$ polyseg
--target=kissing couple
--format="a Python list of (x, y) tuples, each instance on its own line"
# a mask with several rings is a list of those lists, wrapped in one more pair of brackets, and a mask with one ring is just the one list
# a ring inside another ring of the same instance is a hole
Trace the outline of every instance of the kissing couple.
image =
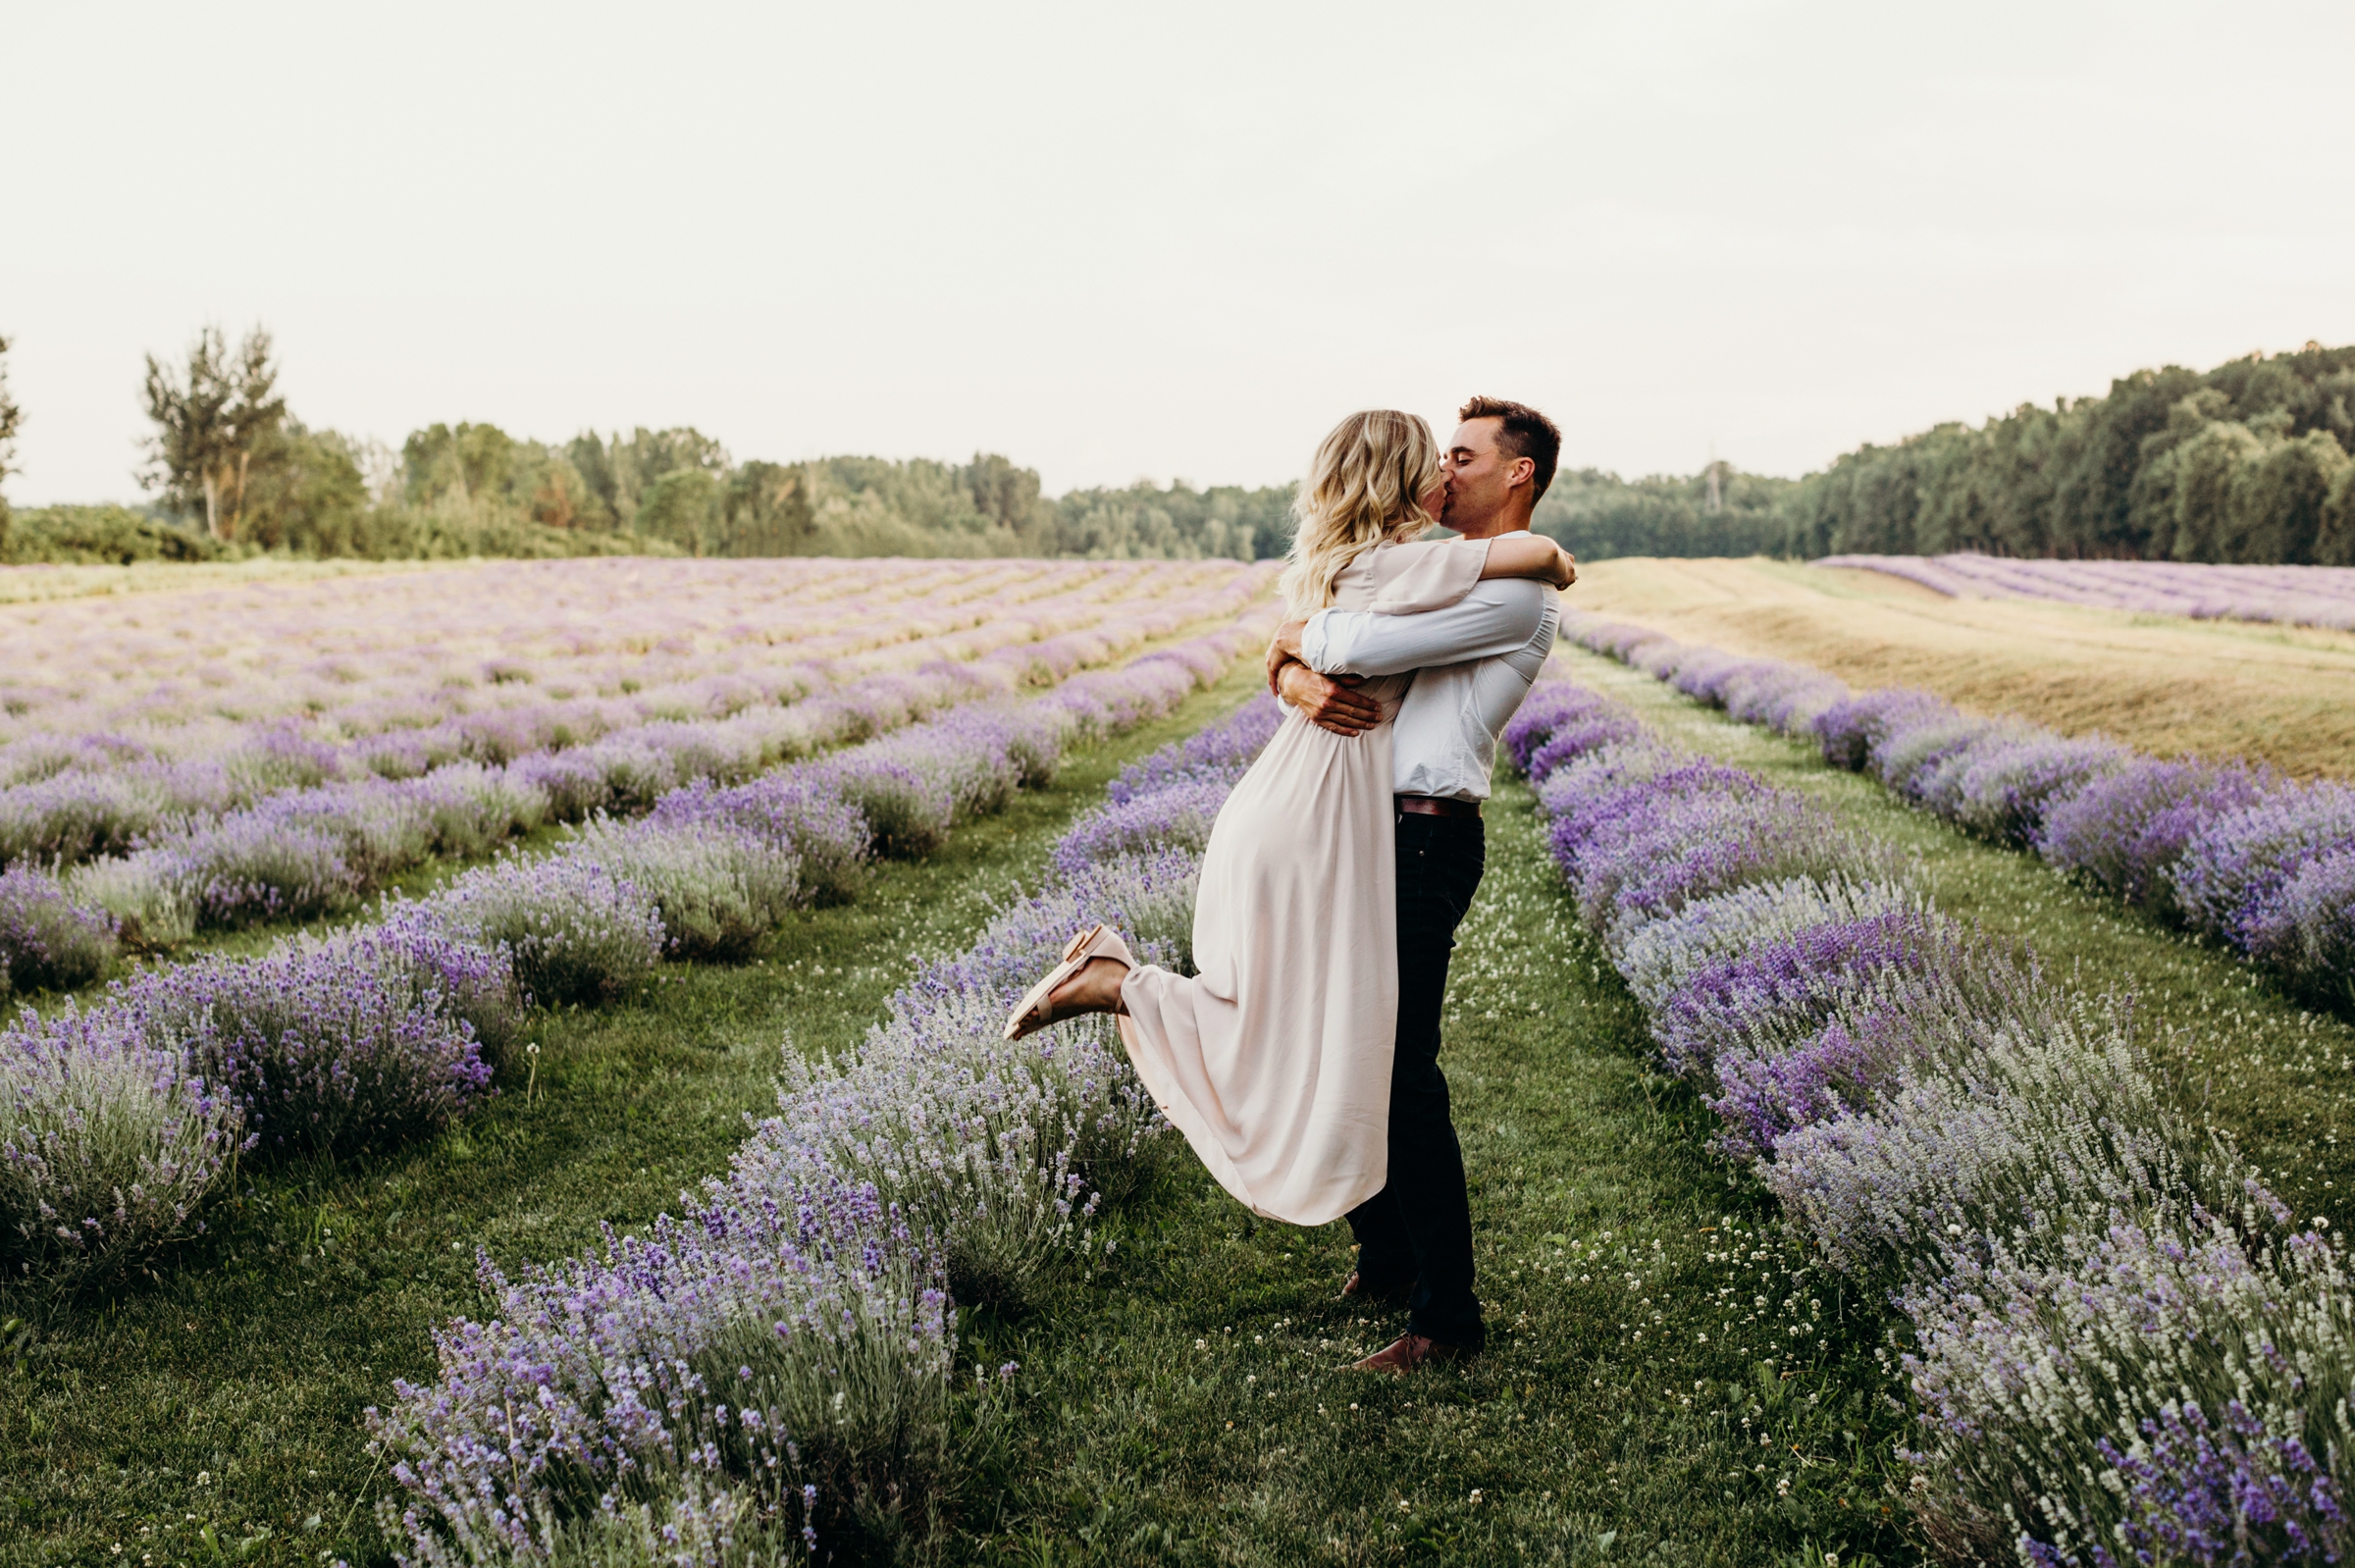
[[(1443, 452), (1421, 417), (1389, 410), (1350, 414), (1320, 444), (1295, 501), (1296, 532), (1281, 586), (1288, 614), (1268, 650), (1268, 679), (1288, 711), (1277, 734), (1222, 807), (1205, 849), (1193, 920), (1194, 976), (1135, 963), (1119, 933), (1100, 925), (1079, 932), (1007, 1020), (1008, 1039), (1082, 1014), (1113, 1013), (1139, 1079), (1220, 1183), (1257, 1215), (1310, 1228), (1346, 1215), (1359, 1246), (1343, 1298), (1407, 1309), (1405, 1333), (1357, 1368), (1401, 1374), (1483, 1347), (1465, 1173), (1437, 1054), (1453, 937), (1484, 874), (1484, 802), (1499, 736), (1549, 655), (1559, 613), (1551, 592), (1575, 581), (1574, 559), (1529, 526), (1558, 462), (1559, 430), (1524, 404), (1476, 396)], [(1436, 522), (1458, 538), (1416, 542)]]

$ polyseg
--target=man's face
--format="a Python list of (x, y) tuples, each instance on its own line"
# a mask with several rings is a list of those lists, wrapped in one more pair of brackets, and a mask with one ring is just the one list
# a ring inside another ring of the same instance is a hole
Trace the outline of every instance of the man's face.
[(1501, 419), (1487, 417), (1465, 421), (1456, 429), (1442, 462), (1446, 488), (1446, 506), (1440, 520), (1445, 527), (1470, 537), (1480, 537), (1503, 516), (1516, 474), (1535, 467), (1528, 459), (1512, 457), (1498, 446)]

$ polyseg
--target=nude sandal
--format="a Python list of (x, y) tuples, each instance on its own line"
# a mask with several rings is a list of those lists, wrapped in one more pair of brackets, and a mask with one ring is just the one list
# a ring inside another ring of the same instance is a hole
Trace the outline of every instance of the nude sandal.
[(1111, 958), (1133, 969), (1133, 958), (1120, 935), (1099, 923), (1077, 933), (1064, 949), (1062, 962), (1028, 990), (1008, 1017), (1004, 1029), (1004, 1039), (1015, 1040), (1073, 1014), (1057, 1015), (1051, 1003), (1052, 993), (1095, 958)]

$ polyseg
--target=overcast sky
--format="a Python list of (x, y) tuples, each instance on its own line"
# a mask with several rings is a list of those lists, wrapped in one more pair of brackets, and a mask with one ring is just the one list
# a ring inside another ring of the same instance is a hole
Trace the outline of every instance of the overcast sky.
[(2105, 386), (2133, 367), (2355, 340), (2355, 207), (2343, 188), (2355, 5), (1497, 4), (688, 5), (97, 6), (0, 0), (0, 332), (26, 425), (8, 494), (18, 503), (135, 497), (141, 353), (179, 354), (201, 322), (274, 332), (293, 411), (308, 423), (392, 442), (430, 421), (488, 420), (523, 436), (691, 423), (745, 456), (1011, 454), (1060, 490), (1144, 478), (1257, 484), (1288, 479), (1340, 413), (1387, 403), (1442, 421), (1469, 392), (1524, 397), (1558, 417), (1572, 464), (1691, 473), (1714, 451), (1750, 469), (1797, 475), (1858, 443)]

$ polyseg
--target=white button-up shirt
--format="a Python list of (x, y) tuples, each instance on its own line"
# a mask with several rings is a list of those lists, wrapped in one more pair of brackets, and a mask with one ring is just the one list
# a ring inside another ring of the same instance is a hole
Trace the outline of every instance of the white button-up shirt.
[(1488, 799), (1497, 741), (1550, 654), (1558, 623), (1557, 596), (1542, 584), (1521, 578), (1480, 581), (1465, 599), (1446, 608), (1414, 615), (1327, 609), (1310, 616), (1301, 638), (1302, 661), (1323, 674), (1376, 676), (1417, 671), (1393, 725), (1394, 792), (1480, 801)]

